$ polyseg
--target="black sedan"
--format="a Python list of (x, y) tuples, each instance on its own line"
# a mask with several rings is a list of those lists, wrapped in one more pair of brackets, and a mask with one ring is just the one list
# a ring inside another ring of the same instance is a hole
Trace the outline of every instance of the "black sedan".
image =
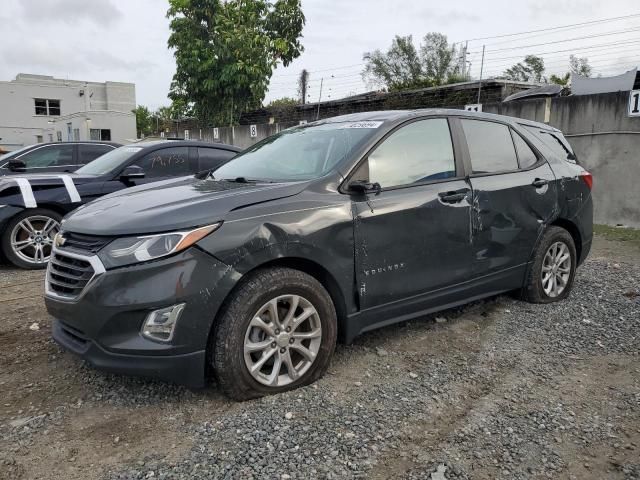
[(35, 144), (5, 154), (0, 157), (0, 176), (27, 173), (72, 172), (122, 145), (114, 142), (84, 141), (82, 142), (63, 142)]
[(218, 383), (233, 398), (246, 399), (296, 388), (318, 379), (327, 369), (337, 338), (349, 342), (362, 332), (507, 291), (518, 291), (527, 301), (547, 303), (564, 300), (572, 289), (576, 269), (589, 253), (592, 237), (592, 175), (580, 166), (561, 131), (540, 123), (494, 115), (447, 110), (421, 110), (405, 112), (373, 112), (334, 118), (286, 130), (251, 147), (204, 179), (188, 178), (144, 186), (104, 198), (79, 209), (64, 219), (47, 273), (45, 303), (52, 317), (53, 338), (67, 349), (106, 370), (158, 377), (196, 387), (204, 385), (207, 372), (215, 372)]
[[(219, 167), (235, 155), (240, 149), (234, 146), (191, 141), (160, 141), (135, 144), (114, 149), (73, 173), (67, 174), (32, 174), (7, 176), (0, 179), (0, 243), (4, 256), (16, 266), (29, 269), (44, 268), (50, 257), (53, 239), (58, 230), (62, 217), (79, 206), (101, 196), (134, 186), (189, 175)], [(120, 213), (126, 216), (126, 209)]]

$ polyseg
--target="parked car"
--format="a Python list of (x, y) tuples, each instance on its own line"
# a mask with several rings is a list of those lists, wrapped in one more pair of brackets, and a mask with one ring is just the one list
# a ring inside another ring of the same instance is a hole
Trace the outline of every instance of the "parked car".
[(72, 172), (122, 145), (112, 142), (85, 141), (83, 142), (69, 142), (43, 143), (27, 146), (0, 156), (0, 176), (27, 173)]
[(77, 210), (63, 221), (47, 272), (45, 302), (53, 321), (53, 339), (100, 369), (156, 377), (199, 388), (211, 370), (228, 396), (242, 400), (292, 389), (316, 381), (326, 370), (338, 337), (350, 343), (359, 333), (516, 289), (528, 301), (546, 303), (564, 299), (572, 288), (575, 272), (590, 250), (592, 235), (591, 175), (579, 165), (562, 132), (543, 124), (501, 116), (448, 110), (423, 110), (404, 112), (370, 112), (334, 118), (289, 129), (254, 145), (214, 172), (208, 179), (183, 179), (143, 186), (106, 197)]
[[(50, 256), (54, 238), (63, 216), (83, 204), (104, 195), (134, 186), (193, 174), (218, 167), (235, 155), (241, 149), (228, 145), (189, 141), (157, 141), (120, 147), (111, 151), (79, 169), (74, 173), (64, 175), (46, 174), (32, 174), (0, 177), (0, 246), (5, 257), (16, 266), (29, 269), (45, 268)], [(126, 207), (120, 214), (127, 216)]]

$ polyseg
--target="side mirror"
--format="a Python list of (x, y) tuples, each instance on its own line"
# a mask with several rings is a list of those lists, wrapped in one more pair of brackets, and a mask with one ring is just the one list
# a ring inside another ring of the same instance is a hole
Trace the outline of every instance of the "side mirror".
[(372, 183), (368, 182), (364, 180), (354, 180), (348, 184), (348, 190), (355, 193), (364, 194), (372, 192), (379, 193), (381, 189), (380, 184), (376, 182)]
[(145, 177), (145, 173), (142, 167), (134, 165), (130, 165), (123, 170), (120, 175), (120, 180), (127, 181), (144, 178)]
[(24, 161), (17, 159), (11, 159), (13, 160), (9, 160), (7, 167), (10, 171), (15, 172), (25, 172), (27, 167)]

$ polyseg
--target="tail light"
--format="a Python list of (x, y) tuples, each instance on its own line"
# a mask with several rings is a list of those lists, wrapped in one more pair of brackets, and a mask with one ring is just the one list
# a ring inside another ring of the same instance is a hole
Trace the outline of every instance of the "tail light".
[(587, 171), (584, 171), (580, 173), (581, 180), (582, 179), (589, 189), (590, 190), (592, 189), (593, 181), (593, 177), (591, 173)]

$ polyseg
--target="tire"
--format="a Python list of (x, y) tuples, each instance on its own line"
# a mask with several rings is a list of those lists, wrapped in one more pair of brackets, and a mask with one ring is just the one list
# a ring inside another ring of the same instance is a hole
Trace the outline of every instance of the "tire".
[[(291, 390), (314, 382), (326, 372), (335, 347), (337, 335), (337, 323), (335, 307), (329, 294), (316, 279), (298, 270), (277, 267), (260, 270), (252, 274), (235, 290), (223, 309), (211, 338), (209, 347), (210, 363), (217, 379), (225, 394), (234, 399), (242, 401)], [(270, 359), (253, 374), (249, 371), (250, 365), (257, 366), (262, 358), (269, 353)], [(292, 317), (288, 323), (294, 327), (290, 333), (284, 332), (288, 313), (293, 310)], [(304, 352), (303, 347), (309, 352), (317, 352), (311, 361), (299, 352)], [(272, 322), (272, 305), (278, 305), (275, 309), (277, 322)], [(269, 344), (258, 351), (246, 353), (256, 346)], [(308, 338), (299, 340), (305, 333)], [(287, 365), (293, 365), (292, 373)], [(269, 381), (273, 376), (275, 384)]]
[[(0, 242), (4, 256), (8, 261), (17, 267), (25, 269), (44, 269), (47, 265), (53, 244), (53, 238), (59, 229), (62, 216), (56, 212), (46, 209), (35, 208), (26, 210), (10, 219), (6, 226), (1, 238)], [(33, 229), (30, 233), (25, 226), (31, 225)], [(19, 248), (13, 245), (19, 245), (24, 248)], [(19, 242), (30, 242), (25, 244)]]
[[(569, 295), (573, 286), (577, 264), (577, 258), (574, 240), (568, 231), (560, 227), (552, 226), (546, 230), (537, 248), (526, 278), (525, 284), (521, 292), (522, 299), (532, 303), (550, 303), (563, 300)], [(555, 265), (553, 250), (554, 247), (558, 253), (557, 261), (564, 258), (567, 252), (571, 257), (554, 270), (551, 266)], [(561, 287), (563, 281), (559, 276), (565, 279), (564, 287), (560, 290), (556, 291), (547, 279), (549, 275), (556, 278), (551, 280)]]

